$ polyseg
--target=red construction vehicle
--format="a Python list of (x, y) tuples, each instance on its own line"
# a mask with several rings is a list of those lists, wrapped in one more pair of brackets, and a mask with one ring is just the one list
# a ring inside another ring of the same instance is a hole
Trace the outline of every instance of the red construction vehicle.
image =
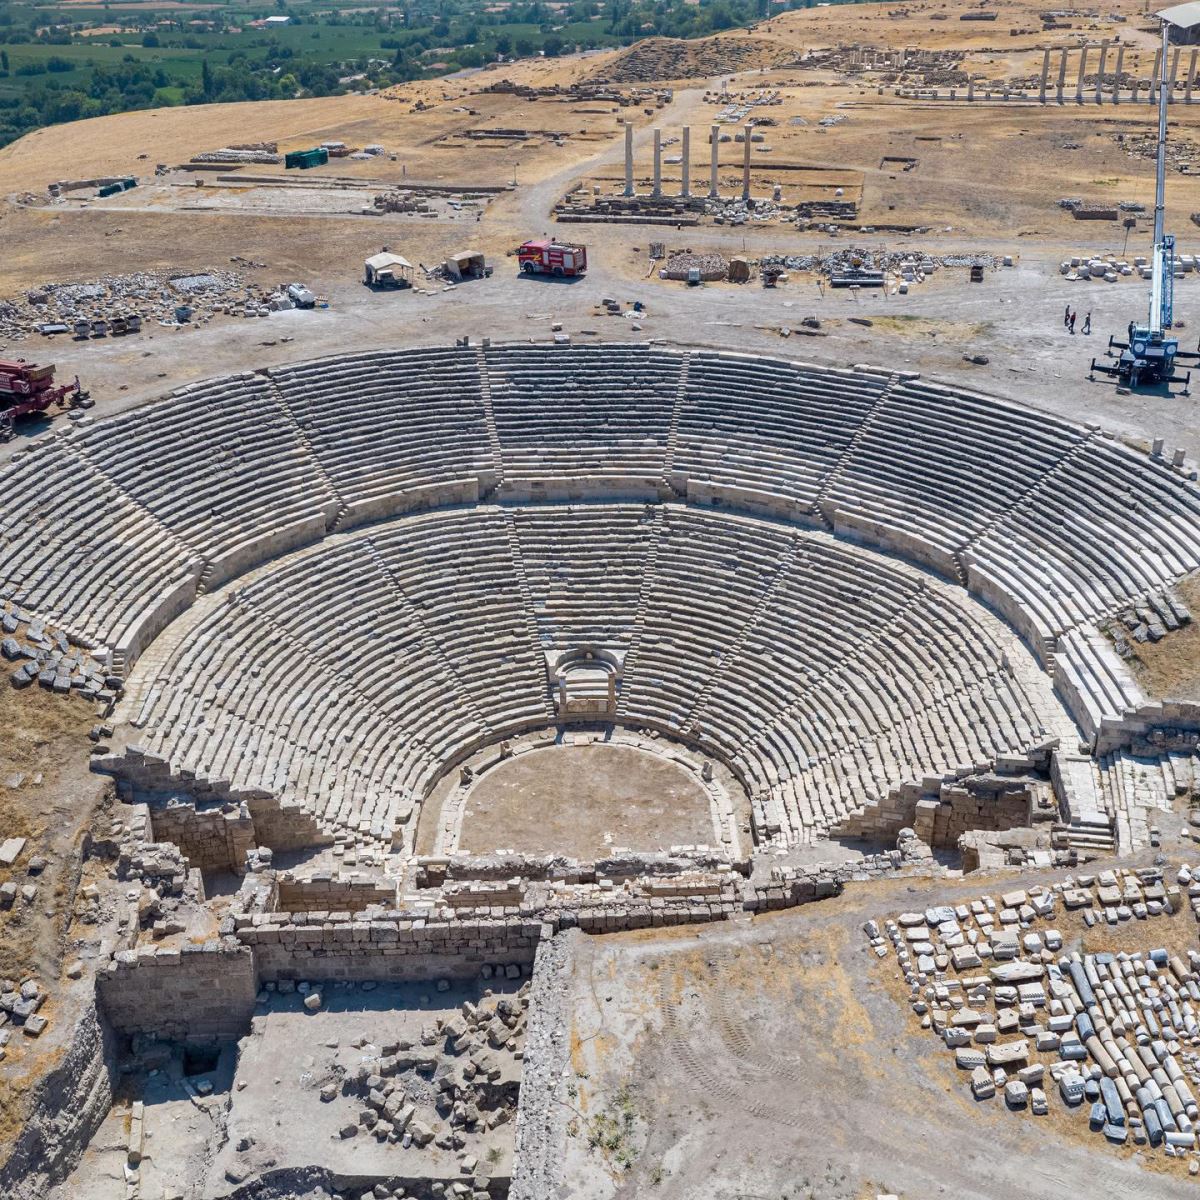
[(88, 393), (82, 390), (77, 375), (71, 384), (56, 385), (54, 381), (54, 365), (37, 366), (22, 359), (12, 360), (0, 360), (0, 441), (7, 441), (12, 437), (16, 418), (33, 413), (45, 412), (53, 406), (63, 408), (76, 405), (88, 399)]
[(585, 245), (561, 243), (548, 238), (525, 241), (518, 249), (517, 253), (521, 271), (530, 274), (547, 274), (559, 277), (574, 277), (583, 275), (587, 268), (587, 253)]

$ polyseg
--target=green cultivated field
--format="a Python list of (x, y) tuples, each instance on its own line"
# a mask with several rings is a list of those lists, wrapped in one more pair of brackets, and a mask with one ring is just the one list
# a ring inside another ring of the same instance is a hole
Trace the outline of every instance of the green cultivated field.
[[(0, 146), (39, 126), (115, 112), (168, 105), (329, 95), (381, 87), (501, 60), (625, 45), (647, 36), (697, 37), (747, 24), (788, 7), (803, 7), (812, 0), (601, 0), (556, 3), (484, 0), (403, 0), (379, 6), (338, 8), (312, 0), (214, 3), (164, 0), (107, 5), (58, 3), (0, 5)], [(289, 24), (255, 29), (249, 23), (272, 16), (288, 16)]]

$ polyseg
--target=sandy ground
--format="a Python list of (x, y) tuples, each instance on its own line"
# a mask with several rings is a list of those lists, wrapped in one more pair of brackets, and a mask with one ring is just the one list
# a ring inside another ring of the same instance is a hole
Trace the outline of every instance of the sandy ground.
[[(1193, 701), (1200, 700), (1200, 627), (1194, 620), (1156, 643), (1131, 644), (1135, 655), (1130, 664), (1139, 683), (1149, 696), (1159, 699)], [(1177, 594), (1193, 614), (1200, 612), (1200, 577), (1194, 575), (1179, 583)]]
[(508, 760), (485, 774), (467, 796), (461, 848), (467, 852), (492, 853), (498, 846), (529, 854), (562, 854), (588, 861), (606, 855), (618, 847), (640, 850), (658, 850), (686, 844), (711, 844), (715, 837), (707, 794), (692, 773), (658, 755), (649, 755), (631, 747), (590, 745), (539, 749)]
[[(0, 1151), (21, 1126), (24, 1096), (46, 1068), (55, 1062), (69, 1039), (76, 1010), (91, 983), (73, 984), (63, 976), (63, 967), (81, 951), (68, 934), (81, 876), (81, 844), (87, 830), (97, 824), (108, 826), (101, 813), (107, 782), (89, 773), (86, 733), (94, 721), (91, 705), (36, 689), (19, 693), (8, 687), (6, 677), (0, 684), (0, 839), (23, 836), (28, 842), (12, 867), (0, 867), (0, 881), (37, 888), (32, 904), (19, 896), (11, 909), (0, 912), (0, 977), (18, 982), (34, 978), (51, 996), (40, 1011), (51, 1022), (37, 1042), (15, 1033), (0, 1068)], [(32, 861), (41, 858), (44, 869), (30, 871)], [(77, 926), (73, 934), (86, 937), (88, 930)]]
[[(555, 321), (579, 341), (653, 339), (839, 365), (865, 363), (915, 370), (1080, 421), (1094, 421), (1141, 446), (1161, 435), (1169, 447), (1184, 446), (1192, 458), (1200, 451), (1200, 428), (1190, 399), (1166, 394), (1121, 395), (1110, 381), (1088, 382), (1090, 358), (1103, 352), (1108, 332), (1119, 333), (1144, 304), (1140, 287), (1126, 280), (1113, 285), (1068, 283), (1057, 275), (1056, 262), (1030, 256), (972, 286), (962, 270), (948, 270), (903, 298), (819, 290), (804, 279), (771, 291), (753, 285), (711, 285), (696, 289), (649, 279), (635, 284), (608, 264), (600, 263), (581, 280), (561, 283), (520, 277), (511, 261), (501, 261), (493, 278), (428, 295), (409, 293), (371, 294), (348, 272), (326, 291), (332, 307), (326, 311), (282, 313), (258, 321), (223, 317), (202, 328), (151, 331), (138, 338), (81, 343), (58, 341), (38, 353), (58, 364), (61, 377), (78, 373), (97, 398), (96, 417), (163, 394), (183, 383), (229, 372), (388, 345), (446, 344), (459, 336), (548, 341)], [(603, 315), (598, 302), (606, 295), (647, 306), (638, 331), (627, 319)], [(1067, 304), (1093, 317), (1093, 336), (1069, 336), (1061, 326)], [(1191, 275), (1177, 289), (1178, 311), (1200, 313), (1200, 280)], [(810, 314), (823, 322), (817, 336), (781, 338), (780, 329), (796, 330)], [(987, 353), (986, 367), (963, 362), (966, 351)], [(39, 423), (23, 425), (25, 437), (40, 432)], [(963, 329), (980, 331), (964, 345)], [(24, 443), (19, 436), (0, 456)]]
[[(1005, 1112), (1002, 1103), (975, 1104), (951, 1055), (884, 986), (895, 960), (875, 960), (858, 928), (864, 919), (931, 902), (934, 896), (975, 897), (988, 887), (976, 880), (938, 887), (904, 880), (858, 888), (834, 902), (724, 928), (579, 940), (573, 978), (572, 1070), (559, 1091), (568, 1110), (567, 1183), (571, 1196), (713, 1200), (789, 1196), (844, 1200), (891, 1192), (906, 1196), (953, 1195), (968, 1200), (1045, 1200), (1066, 1194), (1094, 1195), (1091, 1181), (1100, 1170), (1109, 1189), (1134, 1197), (1171, 1197), (1192, 1194), (1182, 1165), (1169, 1174), (1143, 1169), (1136, 1155), (1113, 1151), (1087, 1131), (1086, 1110), (1067, 1114), (1055, 1094), (1050, 1100), (1055, 1120)], [(1165, 917), (1133, 928), (1147, 948), (1161, 943)], [(1080, 921), (1060, 914), (1055, 922), (1070, 939)]]

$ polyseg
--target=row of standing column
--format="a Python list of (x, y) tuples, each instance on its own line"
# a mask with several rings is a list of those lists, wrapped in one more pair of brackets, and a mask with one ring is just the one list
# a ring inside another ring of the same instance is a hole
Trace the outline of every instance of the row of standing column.
[[(1100, 44), (1097, 72), (1093, 93), (1096, 103), (1103, 103), (1104, 79), (1110, 43), (1105, 41)], [(1111, 88), (1112, 103), (1119, 103), (1125, 45), (1119, 43)], [(1063, 48), (1060, 56), (1055, 89), (1057, 102), (1063, 104), (1068, 62), (1069, 49)], [(1075, 95), (1076, 102), (1083, 102), (1089, 47), (1081, 47)], [(1046, 104), (1048, 86), (1051, 70), (1051, 51), (1048, 47), (1044, 52), (1039, 88), (1039, 101)], [(1192, 48), (1184, 89), (1184, 101), (1190, 105), (1199, 49)], [(1148, 100), (1155, 103), (1161, 68), (1162, 50), (1156, 53), (1148, 90)], [(1176, 46), (1171, 57), (1168, 88), (1168, 98), (1173, 101), (1181, 51)], [(1136, 79), (1130, 88), (1131, 100), (1136, 102), (1141, 85)]]
[[(628, 197), (635, 196), (633, 159), (634, 151), (634, 129), (631, 123), (625, 122), (625, 179), (624, 194)], [(661, 130), (656, 127), (653, 131), (653, 186), (651, 195), (656, 198), (662, 196), (662, 145)], [(719, 198), (718, 182), (720, 126), (711, 126), (711, 156), (709, 198)], [(690, 182), (690, 127), (682, 127), (681, 196), (688, 199), (691, 195)], [(750, 174), (752, 135), (752, 126), (747, 124), (743, 130), (744, 148), (742, 175), (742, 199), (750, 199)]]

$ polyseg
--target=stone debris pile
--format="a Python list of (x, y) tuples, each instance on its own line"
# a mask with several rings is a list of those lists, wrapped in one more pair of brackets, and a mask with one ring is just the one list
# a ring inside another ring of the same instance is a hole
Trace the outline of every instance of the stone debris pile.
[(784, 270), (818, 273), (830, 278), (839, 277), (857, 272), (886, 274), (905, 284), (923, 282), (942, 268), (974, 267), (979, 266), (989, 269), (1011, 264), (1011, 258), (984, 253), (950, 253), (938, 255), (916, 250), (891, 250), (881, 247), (848, 246), (844, 248), (823, 250), (813, 254), (766, 254), (759, 260), (762, 267), (778, 267)]
[(147, 272), (108, 276), (86, 283), (46, 283), (0, 302), (0, 340), (19, 342), (36, 333), (72, 333), (78, 338), (99, 337), (111, 332), (136, 332), (144, 321), (176, 326), (185, 311), (184, 321), (203, 309), (201, 320), (216, 312), (265, 314), (271, 295), (269, 289), (247, 282), (240, 274), (227, 270), (206, 269), (201, 271)]
[(1109, 625), (1108, 631), (1113, 640), (1114, 648), (1122, 658), (1131, 658), (1134, 654), (1133, 643), (1159, 642), (1170, 632), (1176, 631), (1191, 622), (1191, 614), (1181, 601), (1168, 592), (1159, 595), (1149, 594), (1144, 601), (1122, 610)]
[(666, 264), (660, 274), (662, 278), (677, 280), (686, 280), (692, 271), (698, 271), (700, 279), (709, 281), (724, 278), (728, 270), (728, 262), (722, 255), (715, 253), (705, 253), (689, 251), (673, 251), (667, 259)]
[[(446, 1194), (469, 1196), (488, 1192), (491, 1163), (476, 1156), (482, 1139), (515, 1119), (531, 984), (527, 980), (516, 991), (497, 994), (488, 987), (477, 1002), (465, 1000), (451, 1016), (440, 1016), (424, 1026), (419, 1035), (375, 1042), (361, 1035), (349, 1045), (361, 1053), (355, 1066), (347, 1068), (334, 1061), (332, 1074), (320, 1086), (320, 1100), (328, 1105), (349, 1101), (356, 1111), (337, 1127), (337, 1138), (371, 1137), (403, 1148), (433, 1146), (458, 1153), (462, 1175), (469, 1177), (468, 1190)], [(267, 984), (258, 997), (261, 1006), (271, 1003), (271, 993), (298, 993), (307, 1012), (318, 1013), (325, 1003), (325, 993), (334, 989), (374, 989), (375, 983), (280, 982)], [(521, 967), (511, 964), (506, 967), (483, 967), (481, 978), (520, 979)], [(439, 993), (451, 990), (448, 980), (436, 981)]]
[(376, 211), (391, 213), (416, 213), (436, 215), (427, 198), (407, 189), (376, 194), (373, 198), (372, 205)]
[(279, 154), (275, 143), (265, 143), (257, 146), (230, 146), (211, 151), (201, 152), (191, 157), (191, 163), (265, 164), (270, 165), (277, 165), (283, 162), (283, 156)]
[(48, 998), (48, 992), (32, 977), (19, 982), (12, 979), (0, 979), (0, 1063), (6, 1059), (14, 1030), (19, 1030), (27, 1038), (37, 1038), (44, 1032), (49, 1022), (38, 1010)]
[(1145, 951), (1110, 953), (1067, 948), (1077, 935), (1066, 922), (1115, 928), (1169, 917), (1182, 907), (1184, 888), (1196, 919), (1200, 922), (1200, 874), (1184, 864), (1169, 885), (1160, 868), (1122, 869), (1066, 878), (1061, 882), (900, 914), (893, 920), (867, 922), (863, 927), (874, 954), (884, 959), (894, 952), (922, 1028), (932, 1031), (955, 1053), (956, 1067), (969, 1074), (972, 1093), (981, 1102), (1002, 1094), (1008, 1107), (1046, 1114), (1048, 1092), (1070, 1109), (1088, 1105), (1090, 1127), (1115, 1144), (1131, 1142), (1200, 1164), (1197, 1134), (1200, 1112), (1194, 1089), (1200, 1087), (1200, 951), (1175, 952), (1163, 945)]
[(61, 694), (75, 692), (86, 699), (111, 706), (120, 694), (123, 682), (110, 673), (105, 660), (71, 644), (66, 634), (8, 601), (0, 601), (0, 658), (13, 665), (9, 677), (12, 687), (23, 688), (35, 684)]

